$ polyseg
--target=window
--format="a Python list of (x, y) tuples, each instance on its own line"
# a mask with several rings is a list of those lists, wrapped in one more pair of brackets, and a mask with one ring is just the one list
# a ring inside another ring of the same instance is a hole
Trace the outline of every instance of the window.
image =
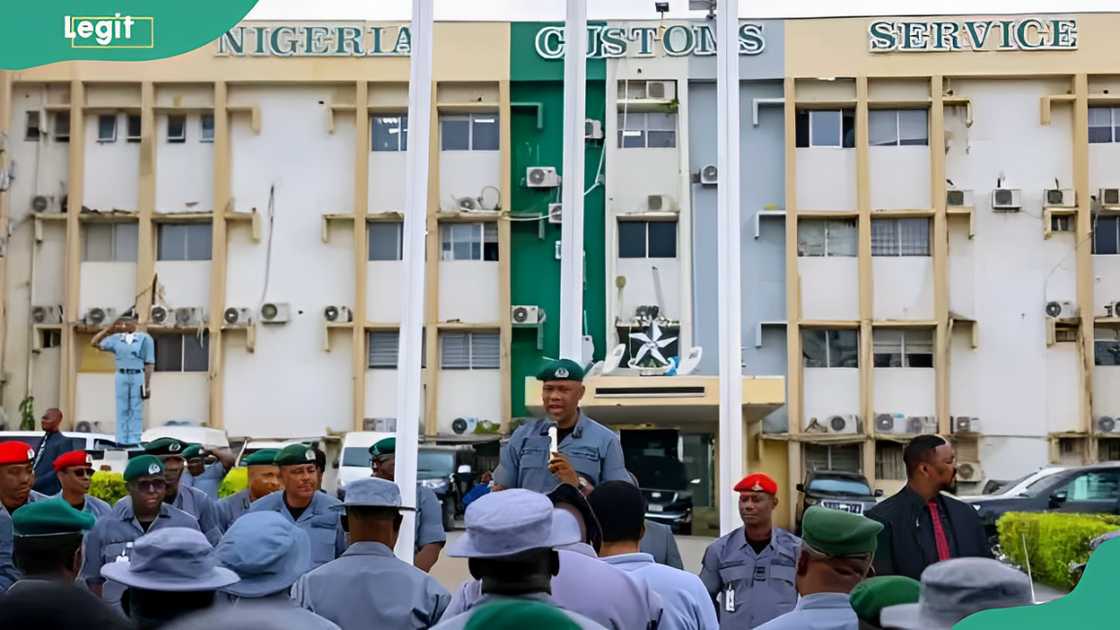
[(807, 329), (802, 331), (802, 350), (804, 367), (811, 368), (857, 368), (859, 364), (859, 350), (858, 331), (854, 329)]
[(619, 258), (675, 258), (677, 254), (677, 244), (676, 239), (677, 221), (620, 221), (618, 225), (619, 251)]
[(806, 444), (804, 448), (804, 462), (807, 470), (836, 470), (854, 472), (861, 472), (861, 456), (859, 444), (834, 445)]
[(903, 218), (901, 219), (872, 219), (872, 256), (930, 256), (930, 220), (926, 218)]
[(408, 121), (407, 115), (395, 115), (393, 116), (375, 116), (371, 118), (371, 151), (407, 151)]
[(895, 442), (876, 441), (875, 466), (876, 479), (882, 479), (899, 480), (906, 479), (906, 470), (903, 458), (904, 445)]
[(1112, 328), (1098, 328), (1095, 329), (1094, 339), (1095, 353), (1095, 365), (1100, 366), (1120, 366), (1120, 329)]
[(1090, 107), (1088, 114), (1088, 124), (1089, 128), (1088, 139), (1089, 143), (1103, 143), (1120, 142), (1120, 121), (1120, 108), (1098, 107)]
[[(399, 352), (399, 331), (370, 331), (367, 336), (368, 360), (368, 368), (373, 369), (397, 369)], [(421, 367), (426, 368), (426, 336), (421, 332)]]
[(840, 256), (853, 257), (857, 256), (858, 234), (856, 219), (827, 220), (817, 219), (804, 219), (799, 222), (798, 235), (798, 255), (810, 257), (831, 256)]
[(500, 351), (499, 336), (498, 332), (440, 332), (440, 365), (442, 369), (496, 369), (500, 367), (499, 355)]
[(208, 370), (208, 332), (204, 331), (201, 335), (191, 334), (160, 334), (154, 336), (156, 360), (155, 371), (160, 372), (204, 372)]
[(870, 110), (869, 115), (869, 137), (871, 146), (923, 146), (928, 145), (928, 110), (920, 109), (918, 110)]
[(811, 147), (831, 147), (854, 148), (855, 144), (855, 121), (853, 108), (840, 110), (799, 110), (796, 115), (796, 146), (800, 148)]
[(647, 112), (623, 112), (618, 113), (618, 147), (623, 148), (676, 148), (676, 135), (677, 113)]
[(1066, 492), (1068, 501), (1095, 501), (1115, 503), (1120, 497), (1120, 470), (1104, 469), (1084, 473), (1076, 477), (1063, 487), (1057, 489), (1056, 492)]
[(140, 142), (141, 138), (142, 124), (140, 115), (127, 115), (127, 134), (126, 141), (132, 143), (136, 143)]
[(1100, 439), (1098, 442), (1098, 461), (1113, 461), (1120, 460), (1120, 440), (1116, 439)]
[(367, 229), (368, 235), (368, 261), (397, 261), (403, 259), (403, 224), (399, 222), (375, 222), (369, 224)]
[(82, 260), (88, 262), (133, 262), (137, 261), (138, 241), (138, 225), (134, 223), (115, 223), (111, 224), (88, 224), (83, 227), (83, 241)]
[(47, 349), (61, 346), (61, 330), (49, 329), (40, 329), (38, 332), (40, 336), (40, 349)]
[(215, 127), (214, 116), (213, 114), (202, 114), (200, 118), (201, 126), (201, 134), (200, 141), (205, 143), (206, 142), (214, 142)]
[(159, 225), (158, 232), (158, 245), (157, 260), (164, 261), (194, 261), (211, 260), (211, 227), (209, 223), (190, 224), (164, 223)]
[[(117, 116), (112, 114), (98, 116), (98, 134), (97, 141), (100, 143), (112, 143), (116, 141)], [(131, 136), (131, 120), (130, 118), (129, 130)]]
[(1120, 254), (1120, 216), (1102, 216), (1098, 215), (1094, 217), (1093, 234), (1093, 254), (1100, 255), (1115, 255)]
[(186, 140), (186, 117), (183, 115), (169, 115), (167, 119), (167, 137), (169, 143), (184, 143)]
[(1051, 232), (1073, 232), (1075, 229), (1075, 217), (1068, 215), (1051, 215), (1050, 220), (1050, 228)]
[(463, 223), (445, 224), (441, 226), (441, 260), (448, 261), (498, 261), (497, 225), (490, 222), (485, 223)]
[(57, 142), (68, 142), (70, 137), (70, 116), (69, 112), (56, 112), (53, 117), (53, 121), (54, 137)]
[(456, 150), (495, 151), (499, 149), (499, 118), (497, 113), (473, 113), (462, 115), (449, 115), (441, 117), (441, 150), (448, 151)]
[(41, 113), (37, 110), (26, 112), (25, 140), (30, 141), (38, 141), (42, 135), (41, 126)]
[(874, 367), (881, 368), (933, 368), (933, 329), (898, 329), (880, 328), (873, 331), (873, 349)]

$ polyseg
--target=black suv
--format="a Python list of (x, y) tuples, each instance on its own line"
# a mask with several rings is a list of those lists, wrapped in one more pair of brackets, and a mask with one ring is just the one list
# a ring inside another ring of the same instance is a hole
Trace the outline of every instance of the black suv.
[(861, 473), (831, 470), (815, 470), (808, 473), (804, 482), (795, 487), (803, 496), (798, 508), (796, 530), (800, 533), (803, 514), (808, 507), (816, 505), (827, 508), (840, 510), (857, 514), (863, 514), (877, 503), (877, 498), (884, 494), (881, 490), (872, 490), (867, 480)]
[(638, 479), (641, 492), (647, 503), (646, 519), (670, 525), (674, 533), (688, 535), (692, 534), (693, 497), (690, 488), (692, 484), (687, 476), (685, 464), (674, 457), (659, 455), (634, 458), (628, 463), (628, 467)]

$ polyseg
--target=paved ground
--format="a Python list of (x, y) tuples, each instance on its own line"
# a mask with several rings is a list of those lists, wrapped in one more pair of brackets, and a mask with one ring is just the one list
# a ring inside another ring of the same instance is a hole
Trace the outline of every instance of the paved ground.
[[(433, 574), (447, 590), (454, 592), (462, 582), (470, 578), (466, 561), (462, 559), (447, 557), (445, 553), (434, 567)], [(695, 536), (677, 536), (677, 540), (685, 570), (698, 574), (704, 551), (714, 538)], [(1054, 589), (1045, 585), (1036, 583), (1035, 588), (1037, 601), (1047, 601), (1060, 597), (1066, 593)], [(462, 535), (461, 530), (448, 533), (449, 541), (453, 540)]]

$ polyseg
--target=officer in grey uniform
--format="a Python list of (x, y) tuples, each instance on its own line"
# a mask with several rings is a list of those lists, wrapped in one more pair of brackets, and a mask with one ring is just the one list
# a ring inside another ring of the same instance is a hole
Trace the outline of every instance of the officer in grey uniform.
[(97, 519), (113, 510), (109, 504), (89, 493), (94, 471), (91, 456), (83, 450), (74, 450), (56, 457), (51, 464), (62, 489), (55, 496), (60, 498), (75, 509), (92, 515)]
[(219, 511), (222, 527), (225, 531), (241, 516), (249, 511), (252, 502), (280, 489), (279, 471), (274, 462), (279, 449), (261, 449), (250, 454), (242, 459), (242, 464), (247, 467), (247, 488), (222, 499), (219, 503)]
[[(446, 534), (443, 526), (441, 504), (434, 491), (418, 482), (416, 492), (417, 505), (415, 519), (414, 566), (429, 573), (446, 541)], [(395, 481), (395, 437), (382, 439), (370, 447), (371, 465), (373, 476), (390, 481)], [(448, 500), (455, 501), (449, 495)]]
[[(145, 453), (159, 457), (163, 463), (166, 486), (164, 502), (195, 517), (200, 528), (212, 545), (216, 545), (223, 533), (217, 505), (207, 494), (193, 487), (182, 487), (180, 483), (186, 459), (181, 455), (188, 445), (174, 438), (164, 437), (152, 441), (143, 446)], [(114, 509), (121, 508), (122, 503), (126, 503), (131, 500), (129, 496), (125, 496), (115, 504)]]
[(778, 504), (776, 482), (764, 473), (746, 475), (733, 489), (739, 493), (739, 509), (744, 525), (712, 543), (704, 553), (700, 577), (717, 607), (721, 630), (754, 628), (793, 609), (797, 600), (796, 581), (796, 562), (800, 539), (788, 532), (772, 525), (772, 512)]
[[(611, 430), (583, 414), (578, 407), (585, 390), (583, 385), (584, 371), (575, 361), (564, 359), (550, 363), (536, 375), (542, 383), (542, 402), (547, 418), (528, 421), (515, 431), (501, 453), (501, 464), (495, 472), (495, 489), (520, 488), (547, 493), (563, 482), (581, 488), (581, 477), (593, 486), (609, 480), (629, 480), (619, 437)], [(557, 428), (558, 453), (551, 453), (550, 427)]]
[[(182, 454), (187, 464), (187, 469), (181, 474), (180, 487), (193, 487), (205, 493), (214, 501), (219, 501), (219, 487), (230, 469), (234, 466), (236, 458), (228, 448), (221, 448), (210, 450), (199, 444), (191, 444), (185, 448)], [(212, 455), (216, 460), (208, 464), (204, 461)]]
[(31, 502), (47, 497), (31, 489), (35, 478), (33, 470), (34, 450), (22, 441), (13, 440), (0, 443), (0, 594), (21, 577), (16, 569), (13, 562), (13, 527), (11, 513)]
[(32, 584), (49, 580), (67, 584), (73, 584), (79, 569), (84, 532), (92, 528), (96, 519), (90, 514), (76, 510), (63, 500), (53, 498), (49, 500), (40, 500), (30, 503), (19, 509), (12, 516), (14, 535), (13, 553), (15, 565), (23, 572), (23, 577), (9, 588), (9, 593)]
[(338, 557), (346, 548), (346, 534), (342, 527), (339, 512), (332, 508), (340, 503), (337, 499), (318, 491), (318, 473), (315, 463), (315, 453), (305, 444), (294, 444), (279, 450), (274, 463), (279, 467), (283, 489), (252, 502), (249, 512), (264, 511), (278, 512), (307, 533), (310, 539), (312, 567), (316, 568)]
[(348, 485), (344, 504), (333, 506), (336, 511), (345, 511), (344, 519), (352, 542), (342, 556), (304, 575), (292, 588), (292, 597), (303, 607), (335, 623), (343, 630), (357, 630), (367, 628), (426, 629), (438, 622), (450, 600), (450, 595), (434, 578), (395, 557), (393, 553), (402, 520), (401, 511), (412, 509), (402, 505), (400, 491), (395, 483), (380, 478), (358, 479)]
[(197, 520), (191, 515), (168, 504), (163, 501), (167, 483), (164, 477), (164, 466), (156, 456), (142, 455), (130, 460), (123, 475), (128, 491), (129, 502), (119, 502), (111, 513), (98, 519), (93, 528), (86, 534), (83, 552), (83, 565), (79, 575), (93, 591), (109, 603), (117, 607), (124, 588), (118, 584), (104, 585), (101, 567), (128, 558), (133, 542), (146, 533), (165, 528), (180, 528), (199, 529)]

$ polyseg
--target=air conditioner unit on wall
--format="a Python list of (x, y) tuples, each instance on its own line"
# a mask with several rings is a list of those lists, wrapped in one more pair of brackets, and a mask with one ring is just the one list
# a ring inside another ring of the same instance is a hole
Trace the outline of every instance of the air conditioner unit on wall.
[(513, 326), (537, 326), (541, 321), (541, 309), (535, 305), (513, 305), (511, 308), (511, 321)]
[(60, 324), (63, 320), (63, 310), (61, 305), (37, 305), (32, 307), (31, 312), (31, 319), (34, 324)]
[(53, 195), (45, 195), (39, 194), (33, 196), (31, 202), (31, 207), (34, 212), (39, 213), (52, 213), (61, 211), (61, 207), (57, 198)]
[(103, 326), (117, 319), (118, 315), (116, 308), (106, 307), (93, 307), (88, 309), (82, 319), (83, 323), (90, 326)]
[(324, 319), (328, 322), (351, 322), (354, 318), (351, 310), (348, 306), (340, 305), (330, 305), (325, 307), (323, 313)]
[(151, 309), (149, 319), (153, 324), (162, 326), (167, 324), (171, 315), (171, 311), (166, 306), (160, 305), (153, 305)]
[(223, 320), (227, 326), (245, 326), (252, 322), (252, 312), (250, 308), (236, 307), (227, 307), (223, 314)]
[(834, 414), (820, 417), (822, 418), (812, 417), (805, 430), (806, 433), (857, 433), (861, 432), (860, 423), (860, 417), (856, 414)]
[(526, 185), (530, 188), (554, 188), (560, 186), (561, 182), (560, 176), (556, 171), (555, 167), (547, 166), (533, 166), (526, 169)]
[(1046, 207), (1064, 207), (1069, 208), (1076, 207), (1076, 195), (1074, 189), (1045, 189), (1043, 192), (1043, 202)]
[(969, 461), (962, 461), (957, 463), (957, 478), (958, 482), (973, 483), (979, 482), (983, 480), (983, 471), (979, 462)]
[(1078, 316), (1078, 307), (1070, 300), (1055, 300), (1047, 302), (1045, 306), (1045, 314), (1049, 317), (1056, 319), (1076, 319)]
[(584, 136), (585, 140), (601, 140), (605, 137), (601, 120), (589, 119), (585, 119), (585, 127)]
[(269, 324), (281, 324), (289, 322), (291, 308), (289, 303), (280, 303), (269, 302), (262, 304), (259, 314), (259, 319), (262, 323)]
[(205, 321), (205, 315), (203, 307), (180, 307), (175, 309), (174, 315), (175, 319), (174, 324), (179, 327), (192, 327), (202, 325)]
[(671, 100), (676, 98), (676, 85), (674, 81), (646, 81), (646, 98), (652, 100)]
[(875, 415), (875, 431), (878, 433), (902, 433), (906, 432), (906, 418), (904, 414), (900, 413), (879, 413)]
[(451, 424), (453, 433), (460, 435), (474, 432), (478, 424), (478, 418), (474, 417), (456, 417)]
[(969, 190), (955, 189), (950, 189), (946, 191), (946, 205), (949, 207), (964, 207), (972, 204), (973, 191)]
[(1101, 188), (1098, 192), (1097, 200), (1100, 205), (1105, 206), (1120, 206), (1120, 188)]
[(651, 211), (670, 211), (674, 210), (675, 205), (672, 197), (664, 194), (652, 194), (647, 196), (647, 208)]
[(396, 433), (397, 421), (396, 417), (376, 417), (372, 418), (364, 418), (362, 431), (371, 431), (392, 433)]
[(991, 206), (994, 211), (1018, 211), (1021, 207), (1021, 191), (1018, 189), (996, 188), (991, 193)]
[(979, 417), (959, 416), (955, 416), (951, 418), (951, 425), (952, 433), (957, 434), (976, 434), (981, 433), (981, 426)]
[(550, 203), (548, 206), (548, 222), (551, 224), (556, 224), (558, 225), (562, 223), (562, 204), (558, 203)]
[(715, 165), (706, 165), (700, 169), (699, 176), (699, 182), (703, 185), (718, 185), (718, 167)]
[(1120, 416), (1098, 416), (1095, 421), (1095, 425), (1097, 433), (1120, 433)]
[(909, 416), (906, 420), (906, 432), (912, 434), (937, 434), (937, 421), (936, 417), (930, 416)]
[(1104, 308), (1105, 316), (1109, 318), (1120, 318), (1120, 300), (1110, 303), (1106, 303), (1103, 308)]

